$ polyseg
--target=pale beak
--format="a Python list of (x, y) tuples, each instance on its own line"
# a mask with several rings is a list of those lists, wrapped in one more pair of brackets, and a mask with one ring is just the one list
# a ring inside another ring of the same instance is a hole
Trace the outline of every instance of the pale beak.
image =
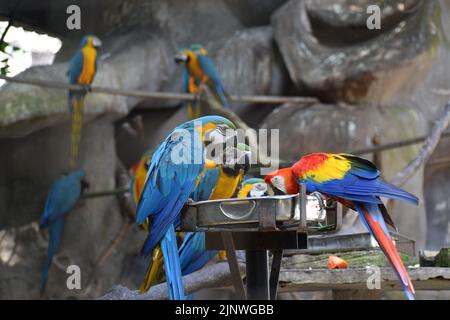
[(181, 53), (176, 55), (175, 54), (174, 59), (177, 64), (182, 63), (183, 63), (187, 62), (189, 57), (187, 57), (189, 56), (183, 53)]
[(102, 43), (100, 39), (96, 37), (93, 37), (92, 41), (92, 45), (96, 48), (98, 48), (102, 46)]

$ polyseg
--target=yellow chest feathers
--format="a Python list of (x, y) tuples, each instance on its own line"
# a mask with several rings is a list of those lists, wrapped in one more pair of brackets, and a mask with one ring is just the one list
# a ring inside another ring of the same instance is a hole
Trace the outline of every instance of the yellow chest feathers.
[(88, 46), (87, 46), (82, 49), (83, 55), (83, 66), (82, 71), (78, 79), (78, 83), (81, 84), (91, 84), (93, 80), (96, 70), (96, 60), (97, 52), (95, 48)]
[(240, 184), (242, 179), (242, 175), (234, 176), (227, 176), (220, 167), (220, 174), (219, 179), (210, 197), (210, 200), (221, 199), (227, 199), (232, 197)]

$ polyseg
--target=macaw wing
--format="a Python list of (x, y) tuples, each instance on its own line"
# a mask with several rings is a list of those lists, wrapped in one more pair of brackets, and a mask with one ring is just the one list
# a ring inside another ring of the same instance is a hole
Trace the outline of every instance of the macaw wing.
[(198, 55), (198, 61), (200, 66), (203, 71), (213, 83), (215, 91), (222, 103), (225, 108), (229, 108), (229, 105), (225, 95), (227, 95), (225, 91), (218, 72), (211, 58), (207, 56), (203, 55)]
[(47, 196), (44, 212), (41, 218), (40, 225), (41, 228), (46, 228), (50, 224), (62, 217), (69, 211), (71, 210), (78, 200), (81, 194), (81, 186), (79, 178), (70, 175), (58, 179), (52, 186)]
[(190, 232), (186, 234), (186, 235), (179, 249), (179, 253), (180, 257), (181, 267), (183, 275), (187, 275), (200, 269), (214, 257), (218, 252), (214, 250), (206, 250), (205, 241), (205, 234), (202, 232)]
[(326, 194), (343, 198), (349, 200), (378, 204), (382, 203), (379, 197), (391, 198), (416, 204), (419, 199), (405, 191), (394, 186), (381, 179), (379, 170), (368, 160), (347, 154), (338, 154), (336, 155), (331, 155), (329, 159), (315, 170), (308, 171), (306, 174), (306, 184), (309, 192), (316, 191)]
[[(138, 224), (142, 224), (148, 216), (151, 220), (151, 224), (148, 237), (142, 250), (144, 254), (150, 253), (153, 248), (161, 239), (170, 225), (179, 222), (179, 214), (184, 204), (195, 187), (197, 179), (203, 170), (204, 165), (203, 154), (203, 145), (193, 127), (187, 132), (177, 127), (162, 144), (156, 150), (151, 162), (144, 187), (140, 198), (137, 207), (136, 215)], [(196, 163), (196, 154), (200, 154), (200, 163)], [(197, 137), (199, 141), (194, 141)]]
[(184, 68), (183, 73), (183, 79), (182, 88), (182, 92), (187, 93), (189, 93), (189, 74), (186, 68)]
[(81, 50), (77, 50), (73, 57), (71, 59), (69, 63), (69, 67), (67, 73), (67, 74), (69, 78), (69, 83), (73, 84), (77, 84), (78, 82), (79, 77), (82, 71), (84, 62), (84, 56)]
[(130, 179), (130, 184), (129, 189), (131, 201), (133, 208), (136, 208), (135, 193), (135, 187), (134, 189), (135, 181), (135, 177), (133, 174)]
[(337, 156), (341, 156), (345, 159), (350, 162), (350, 168), (349, 172), (361, 178), (368, 179), (375, 179), (380, 177), (380, 172), (373, 163), (366, 159), (362, 158), (349, 154), (340, 154)]
[(197, 186), (194, 191), (191, 195), (191, 198), (195, 201), (204, 201), (209, 199), (219, 179), (220, 171), (217, 167), (213, 169), (207, 169), (202, 176)]
[(203, 55), (198, 55), (198, 61), (200, 66), (202, 70), (212, 81), (220, 83), (220, 77), (214, 63), (210, 57)]
[(366, 194), (361, 191), (356, 189), (348, 190), (345, 180), (339, 180), (335, 179), (324, 182), (319, 182), (312, 178), (306, 178), (306, 188), (309, 193), (314, 192), (319, 192), (328, 195), (341, 198), (348, 200), (379, 204), (382, 203), (377, 197), (370, 194)]

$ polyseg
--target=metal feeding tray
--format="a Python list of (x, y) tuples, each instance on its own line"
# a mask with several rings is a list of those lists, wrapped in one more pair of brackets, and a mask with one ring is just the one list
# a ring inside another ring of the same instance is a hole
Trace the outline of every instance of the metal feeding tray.
[[(195, 202), (190, 202), (185, 205), (181, 218), (181, 226), (184, 231), (205, 232), (205, 245), (207, 250), (225, 250), (235, 290), (238, 297), (242, 299), (276, 299), (279, 275), (284, 250), (292, 249), (308, 249), (308, 233), (327, 233), (339, 230), (341, 226), (342, 216), (342, 210), (340, 205), (329, 201), (324, 201), (320, 195), (306, 195), (306, 188), (305, 184), (299, 184), (299, 194), (265, 197), (226, 199)], [(236, 255), (236, 250), (246, 250), (246, 290), (244, 290)], [(273, 253), (270, 276), (268, 270), (268, 249)]]
[(317, 232), (324, 231), (334, 231), (340, 229), (342, 218), (342, 212), (336, 203), (326, 204), (316, 195), (304, 196), (304, 206), (302, 210), (302, 194), (291, 195), (272, 196), (262, 197), (212, 200), (188, 203), (182, 216), (182, 227), (187, 231), (260, 231), (297, 229), (299, 231)]
[[(323, 253), (336, 252), (372, 250), (379, 248), (379, 246), (369, 232), (363, 232), (361, 233), (333, 234), (329, 235), (323, 234), (312, 235), (308, 237), (308, 248), (299, 251), (296, 253)], [(395, 242), (397, 248), (400, 252), (414, 257), (416, 249), (414, 240), (398, 233), (392, 233), (392, 238)]]

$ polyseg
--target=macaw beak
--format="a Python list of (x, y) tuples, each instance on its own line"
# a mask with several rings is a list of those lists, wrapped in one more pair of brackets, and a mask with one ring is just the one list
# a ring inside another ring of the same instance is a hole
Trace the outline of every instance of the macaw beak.
[(223, 143), (229, 146), (231, 146), (236, 147), (238, 143), (237, 138), (237, 131), (235, 130), (227, 130), (226, 133), (226, 135), (223, 135), (217, 138), (215, 142), (216, 143)]
[(272, 184), (271, 180), (273, 176), (270, 174), (266, 175), (264, 178), (265, 182), (269, 185), (273, 185)]
[(100, 39), (96, 37), (93, 37), (92, 40), (92, 45), (96, 48), (98, 48), (102, 46), (102, 43)]
[(251, 162), (251, 152), (249, 151), (240, 151), (241, 153), (242, 154), (238, 155), (238, 165), (240, 165), (242, 170), (244, 174), (247, 173), (250, 168)]
[(188, 62), (189, 58), (188, 55), (187, 55), (183, 53), (180, 53), (176, 55), (175, 54), (174, 59), (177, 64), (181, 63), (185, 63)]

